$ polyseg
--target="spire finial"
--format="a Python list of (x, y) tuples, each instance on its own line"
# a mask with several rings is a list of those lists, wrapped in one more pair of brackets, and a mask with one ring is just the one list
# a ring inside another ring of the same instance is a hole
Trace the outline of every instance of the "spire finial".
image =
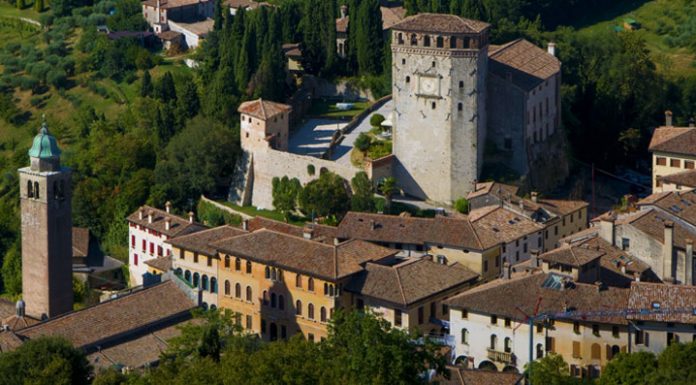
[(40, 130), (41, 135), (42, 134), (47, 134), (48, 132), (47, 126), (45, 113), (43, 113), (42, 116), (42, 122)]

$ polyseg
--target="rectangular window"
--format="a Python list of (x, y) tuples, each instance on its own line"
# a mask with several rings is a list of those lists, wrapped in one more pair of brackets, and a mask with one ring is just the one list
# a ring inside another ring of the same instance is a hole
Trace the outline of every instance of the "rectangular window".
[(617, 326), (613, 326), (612, 329), (612, 336), (615, 338), (619, 338), (620, 334), (619, 331), (619, 327)]
[(402, 311), (397, 309), (396, 308), (394, 315), (394, 325), (397, 326), (402, 326)]
[(599, 326), (600, 325), (594, 324), (592, 326), (592, 331), (593, 335), (598, 336), (600, 335), (600, 331)]
[(252, 316), (250, 315), (246, 315), (246, 329), (251, 330), (252, 328)]
[(152, 242), (150, 243), (149, 252), (150, 254), (154, 254), (154, 243)]
[(212, 266), (212, 257), (209, 257), (208, 255), (207, 260), (207, 266)]
[(505, 327), (511, 327), (511, 320), (510, 318), (506, 318), (505, 317), (504, 322)]
[(162, 246), (157, 246), (157, 254), (158, 256), (162, 256), (163, 255), (163, 251)]
[(198, 263), (198, 254), (196, 253), (194, 253), (193, 260), (194, 263)]
[(695, 163), (696, 162), (692, 161), (685, 160), (684, 163), (684, 168), (687, 169), (694, 169), (695, 167)]
[(490, 318), (490, 323), (495, 325), (496, 323), (497, 325), (497, 317), (496, 315), (492, 315)]
[(146, 252), (147, 250), (147, 242), (144, 238), (141, 243), (141, 248), (143, 252)]
[(580, 326), (579, 322), (575, 321), (573, 325), (573, 330), (575, 334), (580, 334)]
[(580, 357), (581, 346), (579, 341), (573, 341), (572, 348), (572, 357), (575, 358), (580, 358), (581, 356)]
[(621, 245), (623, 251), (629, 250), (630, 246), (630, 239), (628, 238), (622, 238), (622, 242)]
[(419, 324), (423, 324), (424, 320), (424, 309), (422, 306), (418, 308), (418, 322)]
[(184, 259), (185, 257), (184, 251), (183, 249), (179, 249), (179, 257), (180, 259)]
[(132, 235), (131, 238), (131, 247), (134, 248), (135, 248), (136, 243), (136, 239), (134, 235)]
[(681, 161), (680, 159), (676, 159), (672, 158), (671, 160), (670, 158), (670, 167), (676, 168), (680, 168), (681, 166)]
[(466, 309), (462, 309), (461, 314), (461, 318), (464, 319), (468, 319), (468, 310)]
[(308, 339), (310, 342), (314, 342), (315, 338), (313, 333), (308, 333)]
[(656, 157), (656, 165), (661, 166), (666, 166), (667, 162), (667, 159), (664, 157)]
[(635, 334), (635, 344), (638, 345), (644, 344), (645, 339), (644, 332), (641, 330), (637, 330)]
[(442, 313), (442, 314), (444, 317), (448, 316), (448, 305), (447, 305), (443, 303), (441, 307)]
[(488, 261), (486, 261), (488, 260), (484, 261), (483, 266), (483, 271), (484, 273), (488, 271)]
[(137, 266), (138, 264), (138, 255), (136, 254), (134, 254), (134, 265)]

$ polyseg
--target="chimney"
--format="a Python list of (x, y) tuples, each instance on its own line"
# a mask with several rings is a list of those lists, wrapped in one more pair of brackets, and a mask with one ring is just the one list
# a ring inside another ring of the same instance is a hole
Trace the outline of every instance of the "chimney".
[(16, 316), (19, 317), (25, 317), (25, 308), (26, 306), (24, 301), (20, 299), (16, 303)]
[(165, 204), (165, 209), (167, 213), (170, 213), (171, 207), (171, 202), (169, 201), (168, 200)]
[(686, 239), (685, 264), (685, 279), (684, 283), (687, 285), (693, 285), (693, 241), (690, 239)]
[(144, 209), (141, 207), (139, 210), (139, 220), (143, 220), (144, 218)]
[(345, 19), (348, 15), (348, 7), (347, 5), (343, 5), (340, 7), (340, 11), (341, 19)]
[(165, 219), (165, 230), (170, 230), (171, 226), (171, 218), (167, 217)]
[(248, 219), (244, 219), (242, 222), (242, 228), (244, 231), (248, 231), (249, 229), (249, 223)]
[(536, 268), (539, 267), (539, 257), (540, 251), (537, 249), (532, 249), (530, 252), (530, 264), (532, 268)]
[(665, 113), (665, 126), (670, 127), (672, 126), (672, 119), (673, 115), (672, 111), (668, 110), (666, 110)]
[(534, 191), (532, 192), (531, 193), (531, 200), (535, 203), (539, 202), (538, 201), (538, 192)]
[(148, 214), (148, 222), (150, 225), (153, 221), (154, 215), (154, 211), (152, 210), (150, 210)]
[(507, 280), (509, 280), (511, 277), (511, 267), (510, 263), (506, 261), (503, 265), (503, 270), (502, 279)]
[(615, 226), (614, 224), (615, 218), (612, 212), (608, 212), (600, 217), (599, 230), (599, 236), (604, 240), (612, 245), (615, 245)]
[(310, 240), (313, 238), (313, 234), (314, 230), (313, 228), (309, 226), (305, 226), (303, 229), (303, 238), (309, 240)]
[(663, 268), (662, 277), (664, 281), (669, 283), (674, 281), (674, 277), (672, 276), (673, 264), (673, 247), (674, 225), (673, 221), (664, 221), (664, 242), (662, 252), (663, 264)]
[(188, 215), (189, 219), (189, 223), (193, 223), (194, 221), (194, 213), (191, 211), (189, 211)]
[(556, 56), (556, 44), (553, 42), (549, 42), (547, 46), (547, 50), (548, 54), (553, 55), (551, 56)]

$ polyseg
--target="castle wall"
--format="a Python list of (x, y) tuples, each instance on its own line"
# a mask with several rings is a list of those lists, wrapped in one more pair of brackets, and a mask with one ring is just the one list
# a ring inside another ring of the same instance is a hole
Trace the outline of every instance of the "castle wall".
[(489, 113), (488, 118), (489, 142), (495, 145), (496, 150), (501, 154), (500, 160), (521, 175), (527, 174), (528, 169), (525, 139), (526, 98), (524, 92), (507, 81), (491, 73), (488, 77), (488, 103)]

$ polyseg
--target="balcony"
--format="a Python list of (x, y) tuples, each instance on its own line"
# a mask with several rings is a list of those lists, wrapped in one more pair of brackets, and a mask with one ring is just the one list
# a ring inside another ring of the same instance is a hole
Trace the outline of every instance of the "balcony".
[(493, 361), (506, 364), (515, 365), (515, 355), (512, 353), (503, 352), (495, 350), (489, 348), (487, 349), (488, 353), (488, 358)]

